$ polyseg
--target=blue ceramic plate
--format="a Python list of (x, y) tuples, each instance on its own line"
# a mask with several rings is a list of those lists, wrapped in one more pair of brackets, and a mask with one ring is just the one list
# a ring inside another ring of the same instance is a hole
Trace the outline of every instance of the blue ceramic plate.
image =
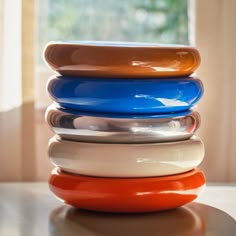
[(101, 78), (97, 79), (81, 77), (71, 77), (57, 76), (50, 79), (47, 86), (48, 91), (54, 101), (67, 108), (77, 109), (81, 111), (107, 113), (130, 114), (160, 114), (185, 111), (191, 108), (195, 104), (196, 104), (203, 94), (203, 86), (200, 80), (192, 77), (163, 79), (113, 79), (105, 79)]

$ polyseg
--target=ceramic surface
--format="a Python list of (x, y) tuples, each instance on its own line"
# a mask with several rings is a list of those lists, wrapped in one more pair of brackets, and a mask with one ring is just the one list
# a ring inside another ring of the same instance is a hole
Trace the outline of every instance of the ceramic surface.
[(69, 141), (58, 139), (56, 136), (50, 140), (48, 153), (53, 164), (68, 172), (83, 175), (105, 177), (141, 177), (158, 176), (171, 175), (186, 172), (198, 166), (204, 158), (204, 146), (201, 140), (197, 138), (193, 138), (185, 141), (161, 143), (141, 144), (112, 144), (90, 143)]
[(45, 49), (44, 56), (46, 62), (52, 69), (57, 71), (62, 75), (102, 77), (144, 77), (155, 77), (159, 76), (163, 77), (174, 76), (187, 76), (193, 73), (198, 67), (200, 63), (200, 57), (199, 53), (195, 48), (178, 45), (157, 45), (153, 44), (131, 43), (107, 42), (52, 42), (47, 45)]
[(56, 168), (53, 171), (49, 179), (49, 186), (52, 192), (60, 199), (66, 203), (73, 206), (84, 209), (91, 210), (109, 212), (144, 212), (159, 211), (176, 208), (192, 201), (195, 199), (205, 184), (205, 178), (203, 174), (198, 168), (183, 174), (175, 175), (166, 177), (146, 178), (128, 178), (124, 179), (116, 178), (98, 178), (75, 175), (65, 173)]
[(64, 139), (77, 141), (90, 142), (119, 143), (136, 143), (163, 142), (184, 140), (190, 138), (195, 133), (199, 126), (200, 122), (200, 115), (196, 112), (192, 112), (186, 115), (180, 115), (176, 114), (176, 117), (170, 118), (158, 118), (136, 119), (100, 117), (80, 114), (74, 114), (74, 111), (67, 109), (67, 111), (56, 107), (55, 105), (51, 105), (46, 112), (46, 120), (47, 122), (54, 132)]
[(77, 109), (81, 111), (127, 114), (159, 114), (173, 112), (178, 112), (187, 110), (197, 103), (202, 96), (203, 92), (203, 86), (200, 80), (195, 78), (174, 78), (162, 80), (163, 79), (128, 79), (124, 80), (120, 79), (110, 79), (110, 80), (102, 78), (98, 79), (91, 78), (69, 77), (57, 76), (59, 77), (53, 77), (48, 81), (47, 89), (53, 100), (63, 106), (68, 108)]

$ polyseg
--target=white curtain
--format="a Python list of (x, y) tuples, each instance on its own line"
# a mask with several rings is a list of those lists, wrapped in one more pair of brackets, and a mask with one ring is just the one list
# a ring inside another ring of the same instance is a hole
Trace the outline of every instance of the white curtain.
[[(35, 55), (34, 48), (35, 27), (34, 22), (35, 13), (34, 8), (34, 0), (0, 0), (0, 148), (1, 152), (0, 157), (0, 181), (28, 181), (37, 180), (38, 170), (45, 169), (37, 163), (35, 151), (35, 143), (40, 151), (41, 157), (39, 163), (45, 163), (46, 159), (46, 147), (38, 146), (36, 131), (38, 127), (35, 121), (34, 96), (34, 59)], [(45, 133), (45, 131), (41, 132), (41, 126), (38, 133)], [(45, 162), (42, 156), (43, 154), (45, 157)]]
[(236, 67), (236, 0), (195, 0), (195, 11), (196, 15), (195, 22), (195, 39), (196, 45), (200, 51), (202, 58), (202, 63), (198, 71), (198, 75), (205, 85), (205, 93), (204, 97), (200, 103), (199, 107), (202, 117), (202, 123), (200, 131), (200, 135), (204, 141), (206, 149), (206, 155), (202, 166), (205, 171), (208, 181), (236, 181), (236, 77), (235, 73)]
[(14, 108), (20, 106), (22, 102), (21, 75), (22, 75), (21, 70), (21, 0), (1, 0), (0, 3), (0, 111), (6, 111)]

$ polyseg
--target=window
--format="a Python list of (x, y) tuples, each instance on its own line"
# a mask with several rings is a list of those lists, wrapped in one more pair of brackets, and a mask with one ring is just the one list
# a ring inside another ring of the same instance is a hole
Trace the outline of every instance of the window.
[(128, 41), (160, 43), (188, 44), (188, 1), (186, 0), (129, 0), (72, 0), (37, 0), (37, 54), (36, 67), (37, 71), (36, 76), (36, 107), (44, 107), (50, 102), (45, 94), (45, 85), (49, 75), (49, 70), (45, 65), (42, 58), (42, 52), (45, 45), (48, 41), (85, 40), (118, 41)]
[[(118, 1), (114, 0), (70, 0), (69, 2), (66, 0), (45, 0), (37, 2), (38, 36), (38, 55), (40, 55), (44, 46), (48, 41), (65, 40), (101, 40), (106, 41), (110, 40), (117, 41), (129, 41), (167, 43), (188, 44), (188, 7), (187, 0), (157, 0), (122, 0)], [(38, 62), (42, 63), (41, 57)]]

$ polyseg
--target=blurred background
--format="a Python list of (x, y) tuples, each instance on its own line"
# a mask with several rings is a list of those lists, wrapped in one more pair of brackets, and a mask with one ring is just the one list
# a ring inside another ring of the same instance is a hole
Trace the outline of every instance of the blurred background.
[(50, 101), (45, 91), (46, 80), (54, 73), (45, 66), (42, 57), (43, 48), (48, 41), (79, 40), (131, 41), (173, 44), (183, 44), (197, 46), (203, 59), (197, 74), (205, 86), (205, 93), (204, 97), (198, 106), (202, 119), (202, 124), (199, 133), (205, 144), (206, 155), (201, 167), (205, 172), (208, 182), (236, 182), (236, 121), (236, 79), (234, 78), (236, 48), (236, 0), (129, 0), (11, 0), (0, 0), (0, 158), (0, 181), (41, 181), (46, 180), (52, 167), (47, 156), (47, 142), (53, 134), (44, 121), (44, 112)]

